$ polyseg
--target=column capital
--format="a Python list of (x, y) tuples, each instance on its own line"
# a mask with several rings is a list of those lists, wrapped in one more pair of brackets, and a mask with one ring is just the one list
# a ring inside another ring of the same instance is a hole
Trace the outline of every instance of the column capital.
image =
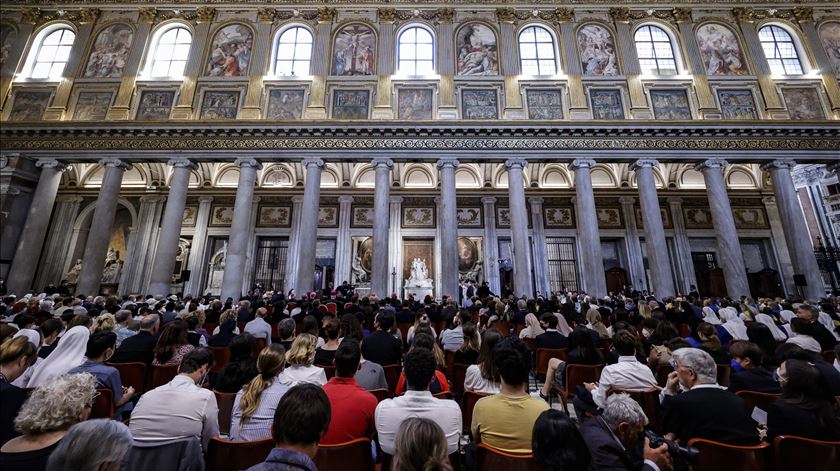
[(544, 202), (544, 198), (542, 197), (530, 197), (529, 199), (528, 197), (528, 202), (533, 206), (541, 206)]
[(637, 171), (641, 168), (652, 168), (658, 166), (659, 164), (658, 160), (654, 159), (640, 159), (630, 164), (630, 170)]
[(789, 159), (778, 159), (770, 162), (766, 162), (759, 167), (763, 171), (773, 171), (777, 170), (782, 169), (792, 170), (796, 164), (795, 160)]
[(104, 158), (99, 161), (99, 164), (105, 167), (119, 168), (123, 170), (129, 170), (132, 168), (132, 164), (129, 162), (121, 159), (115, 158)]
[(325, 164), (324, 160), (320, 159), (302, 159), (301, 164), (305, 169), (309, 169), (312, 165), (320, 169), (324, 167), (326, 165)]
[(197, 165), (188, 159), (180, 158), (176, 158), (174, 159), (170, 159), (166, 164), (175, 168), (188, 168), (191, 170), (197, 169)]
[(55, 169), (56, 171), (65, 172), (69, 167), (68, 165), (62, 162), (55, 159), (38, 159), (35, 163), (36, 167), (45, 168)]
[(482, 203), (486, 205), (493, 205), (496, 203), (497, 199), (496, 197), (482, 197), (481, 200)]
[(389, 200), (390, 202), (390, 204), (402, 204), (404, 198), (401, 196), (391, 196)]
[(256, 205), (261, 201), (262, 197), (258, 195), (254, 195), (253, 197), (252, 195), (252, 205)]
[(840, 163), (836, 163), (832, 164), (826, 165), (826, 168), (828, 172), (832, 172), (839, 177), (840, 177)]
[(707, 169), (721, 169), (725, 168), (728, 164), (727, 160), (721, 159), (709, 159), (704, 161), (700, 162), (695, 165), (695, 170), (701, 172)]
[(764, 196), (766, 197), (762, 197), (762, 203), (766, 205), (775, 205), (777, 204), (775, 196)]
[(234, 164), (240, 168), (247, 167), (253, 168), (257, 170), (261, 169), (262, 165), (260, 162), (255, 159), (249, 158), (242, 158), (234, 160)]
[(667, 201), (670, 205), (681, 205), (683, 202), (683, 198), (679, 197), (669, 197), (668, 196)]
[(211, 203), (214, 199), (214, 197), (209, 195), (203, 195), (198, 197), (198, 201), (201, 203)]
[(527, 164), (527, 160), (523, 159), (509, 159), (505, 161), (505, 167), (509, 170), (513, 168), (515, 168), (524, 169)]
[(636, 198), (631, 196), (623, 196), (619, 198), (619, 202), (622, 204), (627, 204), (631, 205), (635, 204), (636, 200)]
[(457, 159), (451, 158), (445, 158), (437, 160), (436, 164), (438, 168), (445, 168), (449, 167), (454, 169), (458, 167), (460, 163)]
[(354, 200), (354, 196), (344, 195), (343, 195), (338, 197), (338, 202), (341, 204), (352, 204)]
[(390, 159), (377, 158), (372, 160), (371, 164), (374, 169), (378, 169), (383, 167), (390, 170), (393, 166), (394, 162)]
[(591, 159), (575, 159), (569, 164), (569, 168), (575, 171), (582, 169), (590, 169), (596, 165), (596, 161)]

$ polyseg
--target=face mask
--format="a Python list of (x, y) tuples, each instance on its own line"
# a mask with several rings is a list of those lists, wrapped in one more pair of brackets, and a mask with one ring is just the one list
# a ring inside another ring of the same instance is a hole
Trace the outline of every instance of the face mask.
[(647, 329), (643, 329), (642, 333), (645, 338), (649, 338), (651, 336), (651, 332)]
[(739, 363), (736, 359), (732, 359), (730, 363), (730, 366), (733, 371), (744, 371), (746, 368)]

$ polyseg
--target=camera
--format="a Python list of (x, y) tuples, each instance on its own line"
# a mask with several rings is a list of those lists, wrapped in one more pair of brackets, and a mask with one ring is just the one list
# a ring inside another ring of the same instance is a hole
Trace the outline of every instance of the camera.
[(673, 461), (675, 471), (689, 470), (691, 465), (696, 465), (698, 460), (700, 451), (697, 448), (689, 446), (682, 446), (675, 442), (667, 439), (650, 430), (645, 430), (645, 434), (649, 441), (650, 448), (658, 448), (663, 444), (667, 444), (668, 452)]

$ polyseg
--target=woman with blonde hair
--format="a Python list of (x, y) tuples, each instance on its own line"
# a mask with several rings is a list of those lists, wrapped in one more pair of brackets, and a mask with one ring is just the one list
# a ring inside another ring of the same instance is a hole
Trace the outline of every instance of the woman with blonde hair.
[(526, 327), (521, 330), (519, 334), (519, 338), (527, 338), (534, 339), (539, 335), (545, 332), (540, 324), (538, 319), (536, 315), (532, 313), (526, 315), (525, 321)]
[(282, 372), (279, 378), (281, 382), (291, 387), (301, 383), (311, 383), (322, 387), (327, 381), (326, 375), (323, 368), (314, 366), (314, 360), (316, 352), (317, 338), (313, 335), (306, 333), (302, 333), (296, 337), (289, 352), (286, 353), (287, 368)]
[(242, 388), (236, 395), (231, 416), (230, 439), (240, 441), (250, 441), (264, 439), (272, 436), (272, 427), (274, 414), (278, 404), (283, 395), (288, 391), (289, 386), (280, 381), (279, 376), (284, 370), (286, 352), (282, 345), (273, 344), (261, 351), (257, 360), (258, 375)]
[(640, 302), (638, 305), (638, 310), (641, 317), (645, 319), (650, 319), (652, 316), (652, 312), (651, 308), (649, 304), (644, 302)]
[(601, 339), (609, 338), (609, 334), (606, 327), (603, 323), (600, 314), (598, 310), (594, 308), (590, 308), (586, 314), (587, 325), (586, 327), (594, 331), (598, 334)]
[(113, 331), (116, 325), (116, 319), (114, 315), (109, 313), (105, 313), (98, 316), (94, 321), (92, 327), (92, 334), (100, 331)]
[[(232, 309), (228, 309), (220, 315), (218, 325), (213, 329), (212, 335), (216, 335), (220, 333), (220, 326), (228, 320), (233, 320), (235, 325), (238, 319), (238, 314), (236, 310)], [(234, 335), (238, 335), (241, 333), (237, 325), (233, 330)]]
[(451, 471), (452, 467), (448, 459), (446, 438), (440, 426), (430, 419), (417, 417), (412, 417), (405, 420), (401, 423), (395, 439), (395, 448), (396, 452), (394, 456), (391, 469), (395, 471)]

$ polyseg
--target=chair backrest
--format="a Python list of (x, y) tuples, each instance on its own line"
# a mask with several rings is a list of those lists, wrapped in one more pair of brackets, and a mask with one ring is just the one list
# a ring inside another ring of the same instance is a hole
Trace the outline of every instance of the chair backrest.
[(259, 337), (255, 338), (255, 344), (253, 352), (253, 355), (255, 359), (259, 356), (260, 352), (267, 347), (268, 343), (266, 339), (262, 337)]
[(585, 382), (596, 382), (599, 380), (601, 371), (604, 366), (603, 364), (595, 365), (588, 365), (570, 364), (566, 366), (566, 379), (565, 390), (567, 394), (574, 394), (577, 385), (581, 385)]
[(719, 385), (728, 387), (730, 383), (730, 373), (731, 369), (729, 365), (717, 364), (717, 382)]
[(798, 469), (812, 471), (835, 471), (840, 468), (840, 442), (831, 442), (814, 440), (795, 436), (777, 436), (773, 443), (775, 453), (776, 471), (792, 469)]
[(236, 393), (228, 393), (212, 390), (216, 398), (218, 407), (218, 419), (219, 429), (221, 434), (228, 435), (230, 431), (233, 406), (235, 401)]
[(655, 431), (659, 431), (658, 416), (659, 418), (659, 388), (653, 388), (646, 390), (627, 390), (610, 388), (607, 393), (607, 396), (618, 393), (625, 393), (631, 396), (641, 406), (647, 417), (649, 422), (649, 427)]
[(656, 374), (657, 384), (661, 387), (665, 387), (667, 380), (669, 374), (674, 371), (672, 367), (668, 364), (659, 365), (656, 370)]
[(374, 470), (374, 465), (371, 452), (371, 442), (369, 438), (360, 438), (345, 443), (329, 445), (320, 444), (314, 461), (318, 469), (327, 471), (332, 470), (353, 471), (370, 471)]
[(754, 408), (757, 407), (765, 411), (781, 396), (781, 393), (766, 393), (754, 391), (739, 391), (735, 393), (745, 401), (748, 411), (751, 413)]
[(549, 361), (552, 358), (556, 358), (565, 361), (567, 352), (567, 349), (556, 349), (538, 348), (536, 351), (536, 373), (539, 375), (546, 375)]
[(763, 442), (758, 445), (750, 446), (735, 446), (709, 440), (696, 438), (689, 440), (688, 445), (695, 447), (699, 450), (698, 462), (692, 467), (692, 471), (765, 471), (770, 465), (771, 459), (770, 450), (770, 444)]
[(534, 353), (536, 349), (536, 343), (535, 338), (526, 337), (522, 339), (525, 345), (529, 352)]
[(318, 365), (325, 370), (325, 374), (328, 380), (333, 378), (335, 375), (336, 371), (336, 367), (333, 365), (322, 365), (324, 366)]
[(114, 397), (114, 392), (109, 388), (96, 388), (97, 394), (91, 409), (90, 418), (93, 419), (102, 418), (111, 419), (115, 416)]
[(477, 401), (482, 398), (489, 395), (470, 391), (465, 391), (463, 395), (461, 403), (462, 409), (462, 430), (463, 430), (469, 433), (471, 426), (472, 417), (474, 408)]
[(393, 365), (382, 365), (384, 372), (389, 391), (392, 396), (395, 395), (396, 387), (400, 376), (401, 368), (397, 363)]
[(296, 302), (290, 302), (288, 303), (287, 303), (286, 307), (289, 311), (290, 312), (297, 306)]
[(178, 374), (179, 365), (175, 364), (176, 365), (152, 365), (152, 370), (151, 377), (148, 389), (153, 389), (169, 382)]
[(400, 331), (403, 342), (407, 342), (408, 338), (408, 332), (410, 328), (413, 324), (411, 323), (398, 323), (397, 325)]
[(540, 469), (535, 462), (531, 454), (519, 454), (509, 453), (490, 447), (483, 443), (479, 443), (476, 448), (476, 471), (494, 471), (498, 470), (513, 471), (536, 471)]
[(449, 399), (449, 400), (453, 399), (453, 394), (449, 391), (444, 391), (437, 393), (433, 394), (433, 398), (434, 397), (438, 399)]
[(211, 372), (217, 372), (229, 363), (230, 359), (230, 351), (229, 347), (209, 347), (214, 357), (214, 364), (212, 368), (211, 367)]
[[(381, 460), (380, 471), (392, 471), (392, 466), (393, 456), (389, 454), (383, 452), (381, 455)], [(457, 451), (448, 455), (449, 461), (451, 466), (453, 470), (461, 470), (460, 459), (460, 453)], [(325, 471), (330, 471), (328, 470), (322, 470)]]
[(455, 363), (452, 369), (452, 384), (451, 389), (454, 396), (459, 397), (463, 394), (466, 372), (470, 365)]
[(513, 334), (518, 337), (520, 332), (527, 326), (525, 324), (515, 323), (514, 326), (514, 330)]
[(822, 358), (828, 363), (833, 363), (835, 359), (835, 352), (832, 350), (825, 350), (827, 351), (822, 351), (821, 354)]
[(170, 470), (175, 471), (192, 471), (204, 469), (205, 462), (202, 455), (201, 444), (196, 436), (191, 438), (165, 442), (149, 443), (135, 441), (121, 468), (122, 471)]
[(504, 322), (497, 322), (499, 321), (492, 323), (492, 327), (496, 328), (503, 337), (506, 337), (510, 335), (510, 329), (511, 331), (510, 323), (506, 321)]
[(326, 307), (329, 312), (335, 315), (336, 313), (337, 315), (337, 304), (333, 302), (331, 302), (326, 304)]
[(128, 387), (133, 387), (138, 395), (144, 392), (147, 381), (147, 367), (145, 363), (139, 362), (132, 362), (130, 363), (107, 363), (108, 366), (111, 366), (117, 369), (120, 375), (122, 385)]
[(391, 397), (392, 396), (389, 390), (387, 389), (374, 389), (367, 392), (369, 392), (375, 396), (378, 402), (380, 402)]
[(274, 442), (271, 438), (255, 441), (231, 441), (217, 437), (213, 437), (210, 441), (207, 449), (205, 462), (207, 471), (219, 471), (240, 470), (248, 468), (264, 461), (274, 446)]
[(452, 376), (452, 371), (454, 363), (455, 352), (449, 351), (445, 351), (445, 373), (446, 377), (451, 378)]

